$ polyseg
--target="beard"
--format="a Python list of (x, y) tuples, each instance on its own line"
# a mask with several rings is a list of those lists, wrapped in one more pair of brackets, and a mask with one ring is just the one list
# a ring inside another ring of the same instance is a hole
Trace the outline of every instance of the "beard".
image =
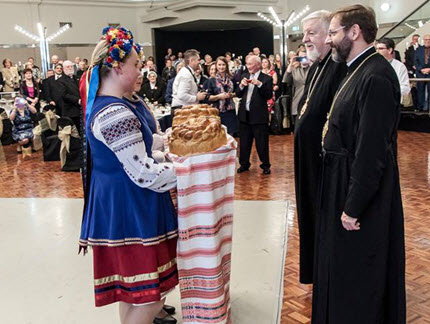
[(318, 60), (321, 53), (317, 50), (316, 46), (312, 44), (312, 49), (311, 49), (308, 47), (306, 47), (307, 57), (309, 60), (314, 62)]
[(339, 44), (330, 43), (333, 50), (332, 53), (332, 57), (335, 62), (340, 63), (346, 62), (352, 49), (352, 40), (350, 39), (345, 35), (344, 37)]

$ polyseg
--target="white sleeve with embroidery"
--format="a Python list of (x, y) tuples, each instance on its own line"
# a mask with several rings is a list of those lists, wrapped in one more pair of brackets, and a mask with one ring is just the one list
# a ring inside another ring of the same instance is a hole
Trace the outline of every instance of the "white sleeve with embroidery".
[(140, 187), (149, 189), (158, 192), (164, 192), (176, 187), (176, 178), (173, 165), (172, 163), (155, 163), (153, 159), (148, 156), (140, 128), (140, 123), (138, 119), (127, 107), (120, 105), (116, 105), (110, 107), (103, 111), (94, 118), (92, 126), (92, 130), (95, 137), (106, 145), (116, 156), (122, 165), (124, 170), (128, 176), (134, 183)]

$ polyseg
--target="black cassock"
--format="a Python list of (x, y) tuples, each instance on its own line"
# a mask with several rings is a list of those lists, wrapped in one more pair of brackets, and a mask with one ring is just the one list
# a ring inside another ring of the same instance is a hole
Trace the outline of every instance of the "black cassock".
[(321, 167), (321, 137), (322, 129), (327, 117), (334, 95), (346, 73), (346, 65), (336, 63), (331, 60), (331, 50), (321, 62), (315, 62), (311, 67), (305, 83), (304, 95), (299, 104), (299, 108), (302, 108), (308, 97), (310, 84), (313, 79), (314, 89), (305, 110), (301, 116), (302, 109), (299, 110), (294, 133), (294, 157), (296, 197), (298, 221), (300, 238), (300, 282), (306, 284), (312, 283), (313, 275), (314, 249), (315, 223), (318, 206), (318, 179)]
[[(389, 63), (371, 47), (348, 67), (348, 74), (342, 82), (339, 89), (346, 85), (335, 102), (328, 125), (328, 129), (323, 144), (323, 162), (320, 209), (317, 225), (315, 260), (312, 320), (312, 324), (406, 324), (404, 224), (396, 153), (397, 139), (397, 126), (400, 115), (400, 92), (398, 78)], [(347, 231), (342, 227), (341, 216), (343, 211), (351, 217), (358, 218), (361, 228), (357, 231)], [(350, 82), (345, 81), (351, 76)]]

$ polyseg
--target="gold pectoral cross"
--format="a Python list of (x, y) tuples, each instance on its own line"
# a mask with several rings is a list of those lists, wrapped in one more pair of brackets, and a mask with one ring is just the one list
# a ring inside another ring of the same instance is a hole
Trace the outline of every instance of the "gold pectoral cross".
[(308, 97), (305, 102), (300, 112), (299, 119), (301, 118), (306, 111), (308, 106), (309, 98), (310, 97)]

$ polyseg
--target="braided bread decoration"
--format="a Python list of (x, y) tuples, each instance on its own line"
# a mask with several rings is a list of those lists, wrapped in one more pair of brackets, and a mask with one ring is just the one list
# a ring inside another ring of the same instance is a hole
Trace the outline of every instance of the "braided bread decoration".
[(194, 105), (183, 107), (175, 111), (175, 116), (172, 122), (172, 132), (169, 137), (169, 148), (170, 152), (179, 156), (211, 152), (226, 144), (227, 140), (225, 129), (221, 125), (218, 109), (210, 107), (209, 105)]

